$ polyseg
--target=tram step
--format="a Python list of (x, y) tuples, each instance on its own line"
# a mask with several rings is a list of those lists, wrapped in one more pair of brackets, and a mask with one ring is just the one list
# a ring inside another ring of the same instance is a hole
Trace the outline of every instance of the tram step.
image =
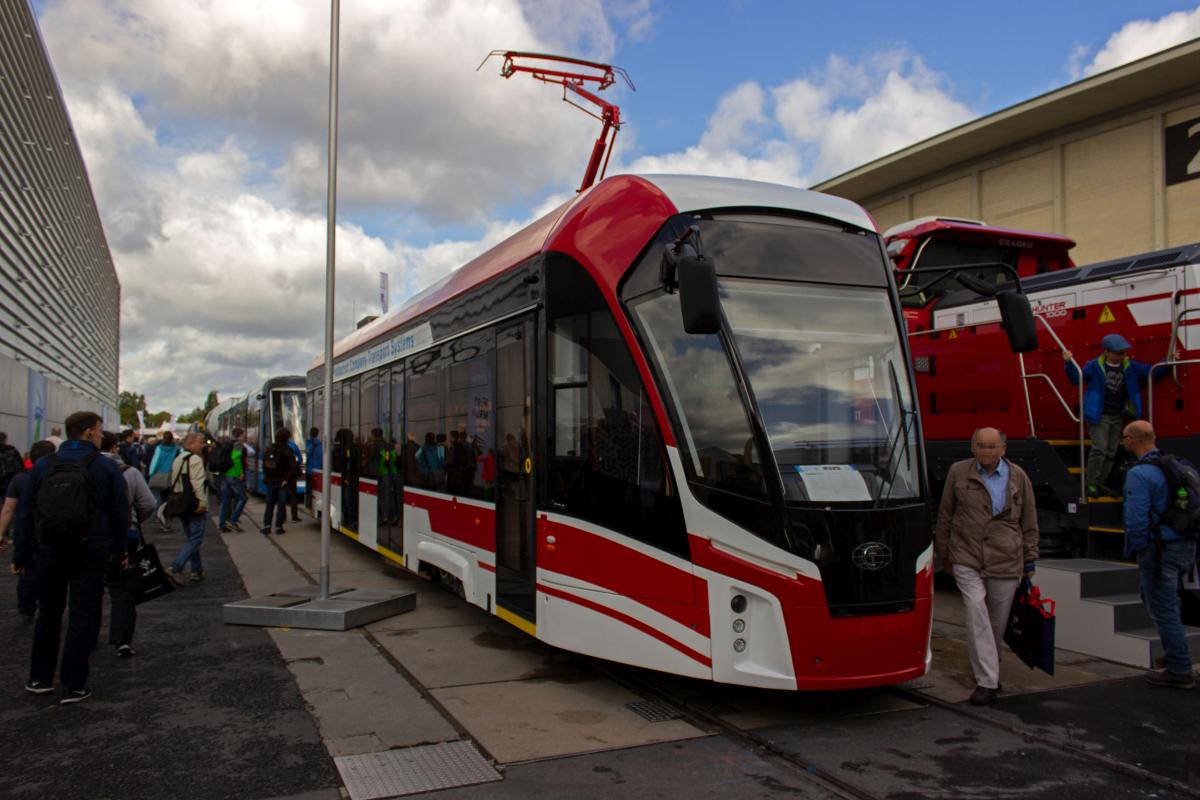
[[(1130, 639), (1147, 646), (1149, 664), (1153, 664), (1153, 660), (1163, 656), (1163, 651), (1157, 629), (1151, 626), (1132, 630), (1118, 632), (1118, 636)], [(1185, 633), (1189, 651), (1194, 661), (1200, 650), (1200, 628), (1185, 625)]]
[[(1131, 595), (1140, 597), (1140, 576), (1136, 566), (1124, 563), (1087, 559), (1072, 559), (1054, 562), (1054, 568), (1070, 563), (1079, 575), (1079, 595), (1081, 599), (1093, 600)], [(1042, 562), (1039, 567), (1043, 566), (1046, 562)]]
[(1145, 628), (1153, 627), (1153, 622), (1139, 593), (1132, 593), (1085, 598), (1090, 602), (1113, 606), (1114, 630), (1118, 632), (1127, 632)]

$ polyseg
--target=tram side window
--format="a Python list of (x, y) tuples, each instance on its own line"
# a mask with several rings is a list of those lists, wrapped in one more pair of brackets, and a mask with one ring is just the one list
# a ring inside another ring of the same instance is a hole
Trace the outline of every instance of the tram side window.
[(393, 450), (393, 471), (407, 480), (409, 473), (408, 465), (410, 458), (415, 459), (415, 449), (410, 446), (405, 424), (405, 390), (403, 365), (392, 366), (390, 375), (391, 385), (391, 428), (385, 428), (389, 443)]
[(357, 436), (364, 449), (364, 454), (361, 471), (362, 476), (374, 478), (378, 475), (379, 450), (381, 445), (380, 437), (372, 433), (379, 428), (379, 411), (380, 371), (373, 371), (363, 376), (360, 400), (360, 416)]
[(343, 449), (335, 443), (339, 441), (337, 432), (342, 428), (342, 384), (336, 383), (332, 386), (331, 395), (331, 430), (325, 433), (326, 441), (334, 444), (331, 448), (332, 462), (332, 468), (335, 472), (342, 473), (345, 469), (345, 461)]
[(449, 354), (445, 368), (447, 384), (445, 414), (447, 438), (444, 464), (447, 490), (452, 494), (483, 499), (494, 499), (495, 489), (493, 410), (494, 397), (493, 382), (495, 331), (487, 330), (455, 340), (448, 346)]
[(261, 416), (261, 401), (256, 400), (252, 400), (248, 409), (246, 429), (246, 441), (255, 452), (260, 452), (261, 448), (259, 431)]
[(440, 349), (432, 349), (410, 359), (406, 378), (407, 390), (406, 409), (408, 434), (415, 443), (412, 461), (415, 473), (406, 481), (409, 485), (437, 491), (445, 491), (445, 426), (443, 405), (445, 372), (441, 367)]
[(549, 506), (608, 527), (671, 552), (686, 556), (688, 550), (679, 501), (668, 479), (664, 447), (656, 419), (627, 346), (602, 296), (582, 267), (572, 262), (556, 263), (548, 270), (550, 393), (553, 440), (548, 471)]

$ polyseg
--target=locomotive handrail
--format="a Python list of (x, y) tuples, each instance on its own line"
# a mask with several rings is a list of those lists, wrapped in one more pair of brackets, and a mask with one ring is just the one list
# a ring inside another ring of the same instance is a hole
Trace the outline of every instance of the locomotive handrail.
[(1200, 358), (1195, 358), (1191, 359), (1166, 359), (1151, 366), (1150, 379), (1148, 382), (1147, 391), (1148, 421), (1153, 428), (1153, 416), (1154, 412), (1153, 401), (1153, 389), (1154, 385), (1153, 374), (1154, 370), (1163, 366), (1169, 366), (1173, 369), (1179, 366), (1194, 364), (1200, 364)]
[[(1079, 502), (1086, 503), (1086, 475), (1084, 470), (1086, 450), (1084, 442), (1084, 399), (1082, 388), (1079, 394), (1079, 404), (1078, 415), (1071, 411), (1070, 405), (1049, 376), (1044, 373), (1026, 373), (1023, 355), (1019, 353), (1018, 357), (1029, 426), (1029, 436), (1036, 439), (1036, 432), (1031, 400), (1028, 387), (1029, 380), (1037, 378), (1045, 379), (1052, 389), (1071, 419), (1078, 424), (1080, 470)], [(1040, 320), (1057, 345), (1060, 353), (1067, 351), (1066, 345), (1042, 315), (1033, 312), (1034, 319)], [(915, 331), (906, 334), (910, 337), (956, 330), (967, 325), (954, 325), (952, 326)], [(1068, 361), (1082, 374), (1082, 367), (1072, 356)]]
[[(1069, 416), (1078, 424), (1079, 458), (1080, 471), (1079, 476), (1079, 492), (1078, 499), (1080, 503), (1086, 503), (1087, 490), (1086, 485), (1086, 448), (1084, 442), (1084, 394), (1082, 382), (1082, 368), (1072, 355), (1067, 360), (1076, 370), (1080, 377), (1079, 404), (1078, 416), (1068, 411)], [(1033, 316), (1042, 322), (1044, 327), (1059, 348), (1060, 354), (1070, 352), (1065, 344), (1047, 320), (1041, 315), (1035, 312)], [(1033, 428), (1032, 409), (1030, 404), (1030, 415), (1031, 437), (1033, 434)], [(1059, 395), (1063, 405), (1067, 405), (1065, 399)], [(1028, 392), (1026, 387), (1027, 404), (1029, 403)], [(1054, 386), (1053, 382), (1047, 376), (1047, 380)], [(1056, 386), (1054, 391), (1059, 394)], [(1022, 371), (1024, 366), (1022, 359)]]
[[(1166, 357), (1169, 359), (1175, 354), (1178, 340), (1178, 332), (1183, 320), (1190, 313), (1200, 314), (1200, 309), (1190, 309), (1186, 308), (1172, 316), (1172, 324)], [(1177, 307), (1185, 294), (1193, 294), (1195, 290), (1176, 289), (1172, 294), (1171, 303), (1173, 307)], [(1172, 367), (1172, 378), (1178, 383), (1177, 368)]]
[(1049, 375), (1045, 373), (1034, 373), (1026, 375), (1027, 379), (1033, 379), (1040, 378), (1045, 380), (1049, 384), (1055, 395), (1066, 412), (1073, 422), (1079, 423), (1079, 418), (1073, 410)]

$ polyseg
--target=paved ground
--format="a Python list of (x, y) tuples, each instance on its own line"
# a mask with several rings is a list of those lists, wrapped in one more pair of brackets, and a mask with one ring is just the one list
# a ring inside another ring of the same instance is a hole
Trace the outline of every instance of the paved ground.
[[(995, 707), (964, 717), (960, 703), (970, 691), (956, 595), (939, 592), (934, 637), (935, 668), (913, 695), (884, 690), (829, 694), (792, 694), (740, 689), (589, 662), (546, 647), (437, 586), (398, 570), (349, 540), (335, 535), (331, 554), (334, 587), (411, 589), (417, 593), (417, 610), (345, 633), (225, 626), (220, 622), (223, 602), (311, 583), (320, 558), (317, 526), (310, 522), (290, 526), (287, 535), (211, 534), (204, 551), (210, 579), (143, 606), (134, 660), (118, 662), (104, 645), (93, 659), (92, 699), (65, 709), (23, 693), (30, 631), (0, 609), (0, 724), (7, 746), (1, 797), (75, 798), (141, 797), (327, 800), (344, 797), (337, 759), (361, 754), (402, 753), (417, 745), (467, 741), (496, 766), (503, 780), (438, 792), (436, 798), (607, 797), (828, 798), (847, 796), (837, 782), (879, 798), (1200, 798), (1200, 694), (1148, 688), (1133, 669), (1062, 651), (1053, 679), (1006, 657), (1001, 673), (1008, 692)], [(664, 694), (712, 714), (653, 722), (636, 715), (627, 704)], [(174, 533), (156, 538), (168, 559), (183, 538)], [(1106, 765), (1063, 749), (1063, 745), (1119, 762)], [(1174, 781), (1174, 786), (1151, 783), (1140, 768)], [(13, 578), (0, 576), (0, 596), (12, 596)], [(813, 782), (815, 772), (831, 778), (834, 784)], [(253, 500), (247, 514), (262, 513)]]
[[(239, 575), (220, 540), (211, 531), (203, 550), (207, 579), (140, 607), (134, 658), (119, 661), (107, 643), (106, 630), (92, 659), (91, 698), (76, 706), (57, 707), (57, 695), (35, 697), (22, 690), (27, 677), (32, 627), (15, 619), (15, 579), (4, 569), (0, 585), (0, 722), (4, 753), (0, 796), (52, 800), (119, 798), (288, 798), (323, 789), (327, 792), (310, 798), (338, 797), (339, 778), (297, 687), (267, 631), (223, 625), (221, 604), (247, 596)], [(181, 533), (160, 534), (147, 530), (167, 561), (184, 541)]]

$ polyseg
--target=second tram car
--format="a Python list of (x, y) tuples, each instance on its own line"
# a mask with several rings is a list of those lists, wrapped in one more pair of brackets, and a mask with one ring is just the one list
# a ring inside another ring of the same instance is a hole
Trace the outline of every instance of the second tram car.
[(205, 420), (206, 431), (216, 440), (230, 439), (233, 428), (242, 428), (246, 434), (246, 442), (249, 446), (245, 466), (246, 489), (265, 495), (266, 488), (261, 469), (261, 450), (273, 441), (274, 432), (282, 427), (289, 430), (300, 452), (299, 463), (300, 474), (297, 480), (297, 491), (302, 497), (306, 491), (304, 458), (307, 430), (305, 426), (305, 378), (301, 376), (281, 376), (268, 379), (261, 387), (251, 390), (247, 394), (224, 401), (211, 410)]
[[(453, 273), (440, 283), (336, 345), (332, 397), (323, 397), (323, 358), (308, 373), (308, 417), (320, 426), (326, 401), (332, 405), (332, 485), (312, 488), (330, 492), (332, 526), (408, 569), (451, 575), (466, 599), (554, 646), (629, 664), (715, 681), (783, 689), (840, 689), (903, 682), (927, 671), (931, 624), (932, 550), (919, 421), (901, 310), (888, 259), (870, 216), (850, 201), (784, 186), (704, 177), (627, 175), (608, 178)], [(685, 275), (680, 253), (702, 254)], [(705, 286), (715, 302), (703, 322)]]

